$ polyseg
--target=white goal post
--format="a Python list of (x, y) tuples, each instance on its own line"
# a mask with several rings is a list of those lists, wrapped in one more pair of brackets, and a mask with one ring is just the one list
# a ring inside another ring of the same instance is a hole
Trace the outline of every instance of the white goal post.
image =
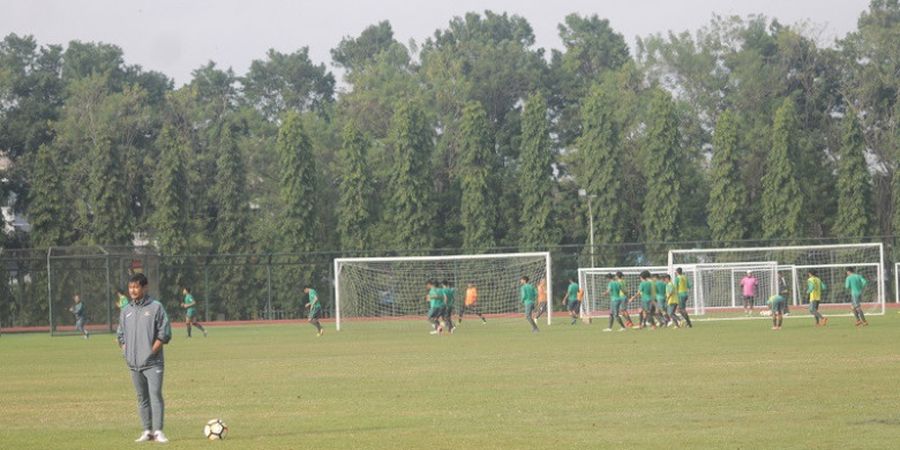
[[(640, 282), (640, 274), (645, 271), (658, 275), (668, 274), (668, 266), (623, 266), (620, 267), (578, 268), (578, 275), (579, 285), (584, 293), (581, 314), (587, 317), (596, 318), (608, 314), (610, 307), (610, 297), (605, 293), (608, 281), (608, 275), (614, 275), (619, 272), (623, 273), (624, 291), (630, 295), (637, 293)], [(692, 278), (692, 283), (696, 283), (695, 273), (693, 267), (685, 267), (685, 273)], [(639, 306), (639, 302), (636, 306), (629, 303), (626, 307), (630, 311)], [(695, 300), (690, 306), (694, 308), (694, 313), (698, 312), (695, 305), (699, 304)]]
[[(743, 266), (763, 264), (774, 274), (775, 282), (770, 284), (769, 291), (773, 293), (782, 290), (788, 291), (789, 305), (799, 306), (807, 303), (807, 273), (813, 271), (827, 287), (820, 306), (825, 315), (849, 315), (850, 297), (844, 286), (848, 268), (852, 267), (870, 283), (863, 293), (862, 305), (866, 314), (885, 314), (885, 278), (884, 251), (882, 243), (860, 244), (846, 244), (770, 247), (752, 247), (697, 249), (676, 249), (669, 252), (669, 272), (678, 267), (692, 268), (702, 275), (706, 267), (730, 267), (739, 269)], [(699, 292), (693, 297), (702, 296), (704, 292)], [(731, 274), (732, 279), (737, 275)]]
[(464, 304), (466, 289), (471, 284), (477, 288), (479, 313), (489, 317), (510, 317), (523, 312), (519, 294), (521, 276), (527, 276), (536, 288), (545, 279), (547, 324), (551, 323), (553, 307), (551, 256), (549, 252), (432, 256), (338, 258), (334, 260), (335, 318), (338, 331), (347, 321), (419, 319), (424, 323), (427, 310), (425, 284), (427, 280), (450, 281), (456, 290), (455, 304), (458, 309)]

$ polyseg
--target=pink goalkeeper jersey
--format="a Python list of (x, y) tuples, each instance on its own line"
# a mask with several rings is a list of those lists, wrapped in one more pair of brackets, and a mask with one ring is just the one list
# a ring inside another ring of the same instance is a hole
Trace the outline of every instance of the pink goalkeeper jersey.
[(755, 297), (758, 284), (758, 279), (754, 277), (750, 276), (745, 276), (740, 283), (742, 287), (743, 296), (748, 297)]

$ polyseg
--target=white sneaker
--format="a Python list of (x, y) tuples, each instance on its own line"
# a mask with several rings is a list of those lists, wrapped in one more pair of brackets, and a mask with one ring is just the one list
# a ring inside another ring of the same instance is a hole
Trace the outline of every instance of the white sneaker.
[(167, 443), (168, 441), (167, 437), (165, 435), (161, 430), (158, 430), (154, 432), (153, 436), (153, 440), (159, 443)]
[(431, 335), (437, 335), (438, 333), (438, 331), (436, 330), (434, 330), (428, 333)]
[(149, 430), (145, 430), (135, 442), (144, 442), (153, 440), (153, 435), (151, 431)]
[(613, 330), (610, 328), (606, 328), (601, 331), (605, 332), (610, 332)]
[(622, 332), (626, 331), (629, 329), (627, 328), (621, 328), (617, 331)]

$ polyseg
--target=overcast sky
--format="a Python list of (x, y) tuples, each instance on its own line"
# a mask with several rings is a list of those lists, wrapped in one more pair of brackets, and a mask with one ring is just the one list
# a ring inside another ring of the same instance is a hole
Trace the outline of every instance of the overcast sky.
[(71, 40), (98, 41), (115, 44), (123, 48), (127, 62), (162, 72), (174, 78), (179, 85), (190, 80), (191, 71), (211, 60), (242, 75), (253, 59), (262, 59), (269, 48), (290, 52), (307, 45), (313, 60), (330, 64), (329, 51), (346, 35), (356, 35), (367, 26), (382, 20), (390, 20), (397, 39), (405, 43), (411, 38), (420, 43), (436, 29), (444, 27), (451, 18), (469, 11), (503, 11), (525, 17), (534, 29), (539, 47), (559, 48), (557, 26), (568, 13), (595, 14), (609, 19), (613, 28), (624, 35), (632, 47), (636, 37), (657, 32), (695, 30), (707, 23), (714, 12), (722, 15), (762, 13), (789, 24), (807, 20), (824, 27), (823, 42), (828, 43), (854, 29), (860, 12), (867, 8), (868, 0), (475, 0), (412, 1), (392, 0), (369, 1), (320, 0), (0, 0), (0, 36), (11, 32), (34, 35), (41, 44), (54, 43), (63, 44)]

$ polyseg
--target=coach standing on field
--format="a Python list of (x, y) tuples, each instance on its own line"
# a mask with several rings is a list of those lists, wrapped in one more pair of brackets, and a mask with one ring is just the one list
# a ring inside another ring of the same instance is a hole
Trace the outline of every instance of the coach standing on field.
[(138, 401), (138, 411), (144, 430), (136, 442), (155, 441), (162, 443), (169, 442), (163, 432), (164, 408), (162, 389), (164, 370), (163, 345), (169, 342), (171, 335), (171, 329), (168, 317), (162, 304), (148, 296), (147, 277), (139, 273), (132, 276), (128, 284), (128, 293), (132, 301), (121, 310), (117, 336), (120, 347), (123, 349), (126, 363), (130, 370)]

